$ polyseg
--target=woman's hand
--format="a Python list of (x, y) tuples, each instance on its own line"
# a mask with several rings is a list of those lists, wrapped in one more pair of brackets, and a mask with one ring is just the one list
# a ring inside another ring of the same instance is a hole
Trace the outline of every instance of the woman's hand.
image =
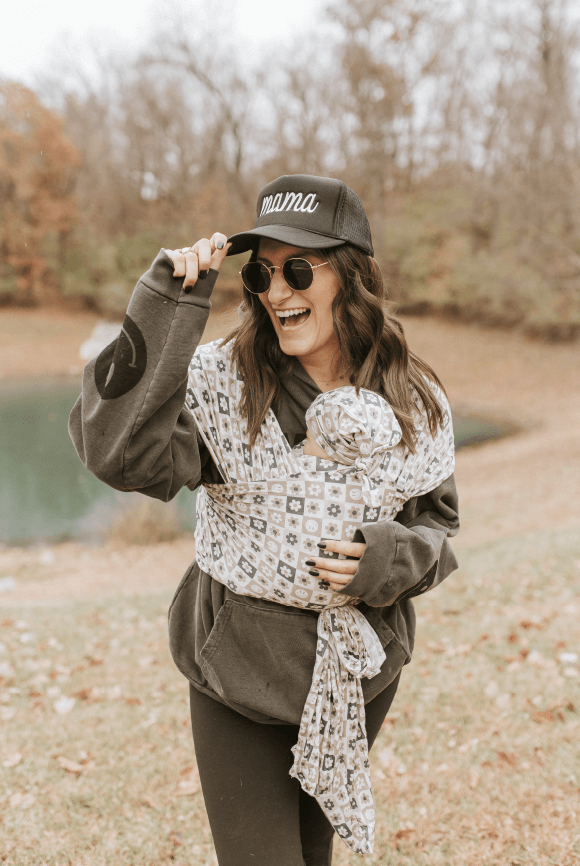
[(220, 233), (214, 233), (210, 239), (204, 238), (199, 240), (192, 246), (175, 250), (165, 249), (174, 264), (174, 277), (185, 277), (183, 284), (184, 289), (188, 287), (193, 287), (198, 279), (206, 279), (210, 267), (218, 271), (229, 247), (226, 236)]
[(366, 543), (360, 543), (330, 540), (324, 540), (326, 552), (334, 552), (356, 558), (345, 560), (330, 558), (324, 556), (308, 558), (307, 564), (318, 572), (319, 579), (328, 581), (332, 590), (340, 593), (345, 586), (351, 581), (358, 568), (358, 562), (365, 552)]

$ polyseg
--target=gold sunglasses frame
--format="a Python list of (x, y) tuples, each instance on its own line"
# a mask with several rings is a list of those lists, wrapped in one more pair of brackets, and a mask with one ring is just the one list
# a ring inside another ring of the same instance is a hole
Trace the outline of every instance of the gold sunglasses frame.
[[(291, 261), (304, 261), (309, 265), (312, 271), (330, 263), (327, 261), (313, 266), (308, 260), (302, 257), (293, 257), (285, 261), (284, 265), (280, 266), (267, 265), (263, 262), (248, 262), (245, 264), (259, 264), (266, 268), (270, 274), (270, 286), (262, 292), (256, 292), (251, 290), (244, 281), (243, 274), (243, 269), (239, 271), (244, 286), (249, 293), (256, 295), (266, 294), (270, 289), (275, 270), (279, 269), (283, 270), (284, 266)], [(305, 291), (308, 289), (293, 289), (284, 278), (286, 284), (293, 291)]]

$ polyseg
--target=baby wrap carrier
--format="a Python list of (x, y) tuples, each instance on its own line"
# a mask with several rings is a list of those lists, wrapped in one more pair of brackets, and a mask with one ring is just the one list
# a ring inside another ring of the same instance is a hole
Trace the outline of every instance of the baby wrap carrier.
[(453, 473), (453, 433), (445, 395), (433, 386), (445, 411), (445, 423), (433, 439), (417, 396), (413, 407), (418, 438), (414, 455), (401, 442), (401, 430), (392, 409), (380, 395), (349, 387), (319, 395), (305, 416), (310, 430), (330, 459), (302, 455), (302, 446), (291, 449), (272, 410), (268, 411), (254, 446), (250, 447), (247, 426), (239, 412), (243, 384), (230, 358), (231, 346), (215, 342), (199, 347), (191, 361), (186, 403), (225, 483), (202, 486), (197, 499), (196, 556), (200, 568), (234, 592), (297, 607), (318, 610), (318, 639), (312, 684), (303, 713), (291, 773), (318, 802), (339, 836), (356, 853), (373, 853), (374, 821), (361, 677), (375, 676), (386, 658), (377, 635), (355, 605), (357, 600), (329, 589), (326, 583), (310, 575), (305, 560), (318, 553), (317, 540), (324, 539), (352, 540), (356, 529), (366, 524), (393, 519), (409, 498), (428, 492)]

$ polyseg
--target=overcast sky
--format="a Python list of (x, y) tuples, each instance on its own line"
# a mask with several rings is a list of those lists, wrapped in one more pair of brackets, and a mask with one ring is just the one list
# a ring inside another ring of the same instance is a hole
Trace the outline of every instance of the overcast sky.
[(237, 42), (250, 62), (268, 42), (283, 40), (293, 35), (316, 27), (324, 0), (294, 0), (284, 3), (277, 0), (205, 0), (189, 3), (184, 0), (82, 0), (57, 0), (51, 3), (42, 0), (9, 0), (3, 6), (0, 23), (0, 77), (19, 81), (28, 85), (34, 84), (36, 74), (43, 72), (49, 64), (58, 59), (60, 46), (66, 44), (80, 50), (93, 43), (105, 48), (125, 49), (131, 52), (145, 42), (150, 34), (177, 8), (195, 20), (196, 15), (201, 15), (205, 21), (216, 19), (216, 34)]

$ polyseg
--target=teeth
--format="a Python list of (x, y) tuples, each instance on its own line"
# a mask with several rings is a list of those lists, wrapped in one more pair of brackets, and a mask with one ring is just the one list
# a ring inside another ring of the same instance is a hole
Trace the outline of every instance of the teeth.
[(309, 308), (296, 308), (298, 309), (284, 310), (276, 310), (276, 315), (280, 318), (296, 315), (306, 312)]

